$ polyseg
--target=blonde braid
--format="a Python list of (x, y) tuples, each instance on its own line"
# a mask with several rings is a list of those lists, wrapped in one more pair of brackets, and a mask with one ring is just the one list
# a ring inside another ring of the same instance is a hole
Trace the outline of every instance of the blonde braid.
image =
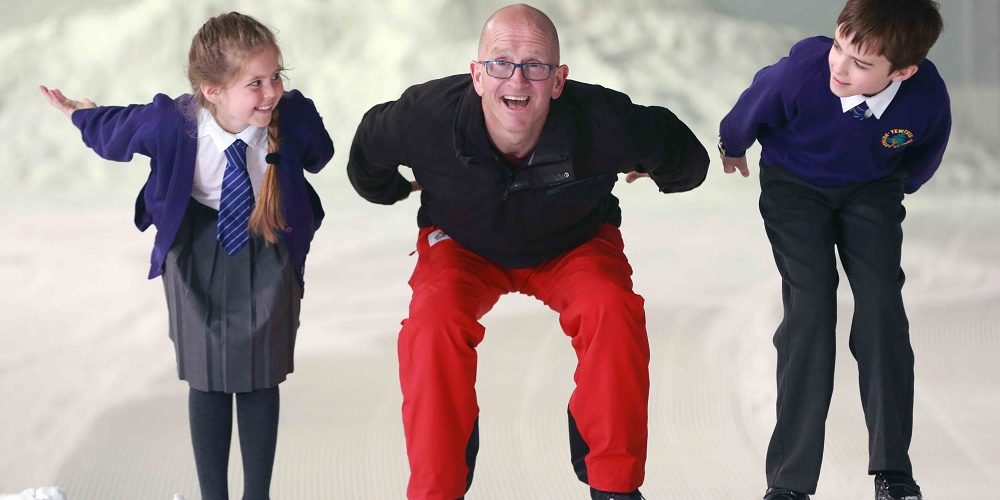
[[(281, 191), (277, 168), (277, 160), (271, 160), (275, 162), (268, 164), (256, 204), (249, 221), (249, 228), (251, 232), (264, 238), (267, 243), (274, 244), (278, 242), (279, 232), (284, 232), (285, 226), (281, 201)], [(267, 128), (268, 140), (268, 158), (277, 157), (279, 146), (278, 119), (278, 110), (274, 109), (270, 122)]]

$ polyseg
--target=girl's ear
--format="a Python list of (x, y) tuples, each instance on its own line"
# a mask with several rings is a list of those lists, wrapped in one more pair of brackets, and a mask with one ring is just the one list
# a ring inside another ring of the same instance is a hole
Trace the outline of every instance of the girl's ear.
[(218, 105), (219, 103), (220, 96), (222, 92), (222, 87), (218, 86), (214, 86), (206, 84), (201, 84), (200, 89), (202, 93), (208, 101), (214, 105)]

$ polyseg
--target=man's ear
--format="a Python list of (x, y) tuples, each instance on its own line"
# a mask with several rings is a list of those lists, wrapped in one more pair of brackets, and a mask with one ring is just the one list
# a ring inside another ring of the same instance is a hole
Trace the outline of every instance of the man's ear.
[(901, 82), (906, 80), (916, 74), (919, 68), (917, 65), (910, 65), (892, 72), (890, 75), (891, 80)]
[(567, 78), (569, 73), (569, 69), (567, 65), (561, 65), (553, 69), (553, 73), (552, 77), (556, 79), (552, 90), (551, 99), (558, 99), (564, 89)]
[(483, 65), (477, 61), (470, 61), (470, 71), (475, 89), (478, 95), (482, 97), (484, 93), (484, 88), (481, 80), (484, 74)]

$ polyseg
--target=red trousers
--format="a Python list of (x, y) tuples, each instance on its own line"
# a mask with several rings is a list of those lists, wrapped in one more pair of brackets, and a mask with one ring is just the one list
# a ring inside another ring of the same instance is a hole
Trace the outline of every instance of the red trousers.
[(407, 491), (408, 499), (453, 500), (463, 497), (471, 483), (478, 442), (478, 407), (475, 390), (477, 367), (476, 346), (484, 339), (485, 330), (479, 321), (505, 293), (520, 292), (537, 298), (559, 314), (560, 324), (576, 352), (578, 363), (574, 378), (576, 387), (569, 401), (570, 433), (573, 461), (581, 480), (600, 490), (629, 493), (643, 482), (646, 455), (649, 379), (648, 375), (649, 351), (642, 297), (632, 292), (631, 269), (625, 256), (620, 230), (606, 223), (592, 239), (565, 254), (528, 269), (504, 269), (464, 248), (432, 227), (421, 229), (418, 241), (419, 258), (409, 284), (413, 291), (408, 318), (403, 321), (398, 340), (399, 369), (403, 398), (402, 413), (411, 475)]

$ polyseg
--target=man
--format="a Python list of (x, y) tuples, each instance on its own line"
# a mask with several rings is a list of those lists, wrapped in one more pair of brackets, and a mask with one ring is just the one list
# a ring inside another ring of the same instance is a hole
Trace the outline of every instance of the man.
[[(373, 107), (362, 119), (351, 150), (347, 173), (357, 192), (370, 201), (389, 205), (422, 188), (417, 264), (411, 280), (412, 301), (398, 341), (404, 424), (411, 474), (407, 495), (413, 499), (453, 500), (462, 497), (471, 484), (478, 444), (478, 409), (475, 392), (476, 348), (486, 332), (478, 320), (506, 293), (519, 292), (534, 296), (559, 313), (562, 326), (577, 353), (576, 388), (568, 404), (572, 462), (580, 479), (591, 486), (592, 499), (639, 498), (646, 454), (649, 353), (642, 298), (632, 291), (631, 270), (623, 251), (618, 200), (610, 193), (619, 173), (651, 177), (664, 193), (691, 190), (705, 179), (709, 156), (688, 128), (667, 109), (633, 105), (626, 95), (602, 87), (567, 81), (568, 67), (559, 63), (558, 33), (546, 14), (521, 3), (498, 10), (486, 22), (480, 39), (478, 59), (470, 63), (470, 75), (451, 76), (411, 87), (398, 100)], [(411, 167), (416, 181), (411, 184), (398, 173), (399, 164)]]

